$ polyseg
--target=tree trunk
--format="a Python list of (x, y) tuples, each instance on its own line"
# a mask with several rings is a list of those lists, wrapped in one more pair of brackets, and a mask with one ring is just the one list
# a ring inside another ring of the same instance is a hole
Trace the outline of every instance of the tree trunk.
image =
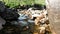
[(46, 0), (46, 5), (48, 13), (48, 17), (52, 28), (56, 33), (56, 34), (60, 34), (60, 0)]

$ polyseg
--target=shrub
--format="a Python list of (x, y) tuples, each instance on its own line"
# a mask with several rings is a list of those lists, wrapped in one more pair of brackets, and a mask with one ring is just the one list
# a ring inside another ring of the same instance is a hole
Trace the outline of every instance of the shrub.
[(11, 7), (9, 8), (12, 8), (19, 5), (23, 6), (24, 5), (29, 5), (40, 4), (44, 5), (44, 3), (45, 5), (44, 0), (0, 0), (0, 1), (4, 1), (6, 3), (4, 4)]

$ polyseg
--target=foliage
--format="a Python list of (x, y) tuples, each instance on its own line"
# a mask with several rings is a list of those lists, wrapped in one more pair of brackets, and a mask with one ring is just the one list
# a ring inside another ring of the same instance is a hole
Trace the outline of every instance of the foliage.
[(11, 7), (9, 8), (12, 8), (19, 5), (20, 3), (19, 2), (21, 1), (17, 0), (4, 0), (5, 4), (6, 5)]
[(6, 3), (4, 4), (11, 7), (9, 8), (12, 8), (19, 5), (23, 6), (24, 5), (28, 5), (39, 4), (45, 5), (44, 0), (0, 0), (0, 1), (4, 1)]
[(45, 0), (35, 0), (35, 4), (40, 4), (45, 5)]

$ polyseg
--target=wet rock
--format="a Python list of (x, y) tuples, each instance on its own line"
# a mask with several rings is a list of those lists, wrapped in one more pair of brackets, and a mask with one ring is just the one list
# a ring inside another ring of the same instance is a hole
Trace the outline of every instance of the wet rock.
[(5, 8), (5, 6), (4, 2), (0, 1), (0, 12), (4, 12)]
[(14, 20), (18, 19), (19, 15), (19, 14), (11, 9), (8, 9), (8, 8), (3, 12), (1, 13), (1, 17), (5, 19), (6, 20)]
[(19, 20), (23, 20), (28, 18), (28, 16), (23, 14), (20, 14), (20, 17), (18, 17)]
[(1, 25), (3, 25), (7, 22), (5, 20), (0, 17), (0, 30), (4, 27)]

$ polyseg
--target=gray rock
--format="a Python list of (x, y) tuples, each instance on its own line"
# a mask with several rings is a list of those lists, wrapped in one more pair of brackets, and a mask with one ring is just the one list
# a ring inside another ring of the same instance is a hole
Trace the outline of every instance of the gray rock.
[(0, 31), (3, 27), (1, 26), (3, 25), (7, 22), (5, 20), (0, 17)]
[(0, 1), (0, 12), (2, 12), (6, 9), (5, 8), (4, 2)]

